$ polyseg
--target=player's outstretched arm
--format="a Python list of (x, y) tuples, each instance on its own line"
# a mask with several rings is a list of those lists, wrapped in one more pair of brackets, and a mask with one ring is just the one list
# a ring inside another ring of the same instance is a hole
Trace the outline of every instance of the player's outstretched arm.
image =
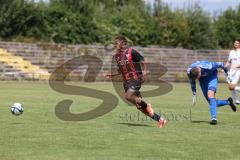
[(114, 77), (120, 75), (120, 73), (115, 73), (117, 74), (106, 74), (105, 77), (109, 79), (110, 79)]
[(224, 64), (224, 62), (214, 62), (213, 65), (213, 67), (217, 69), (218, 68), (224, 69), (223, 70), (225, 74), (226, 77), (228, 73), (228, 69), (227, 64)]

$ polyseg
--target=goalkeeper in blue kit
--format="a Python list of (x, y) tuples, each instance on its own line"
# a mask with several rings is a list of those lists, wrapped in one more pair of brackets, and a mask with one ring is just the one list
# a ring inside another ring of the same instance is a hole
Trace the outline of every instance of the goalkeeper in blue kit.
[(203, 61), (197, 61), (190, 65), (188, 69), (187, 68), (187, 73), (190, 80), (191, 87), (193, 95), (193, 105), (197, 104), (196, 103), (197, 98), (196, 89), (196, 80), (199, 80), (200, 86), (204, 96), (208, 102), (209, 104), (211, 116), (211, 120), (210, 124), (215, 125), (217, 124), (217, 107), (226, 106), (224, 105), (229, 105), (234, 112), (236, 112), (236, 107), (233, 102), (232, 98), (229, 98), (225, 100), (217, 100), (215, 97), (218, 85), (218, 70), (216, 69), (220, 68), (224, 70), (225, 74), (227, 74), (227, 70), (225, 67), (223, 62), (212, 62), (205, 60), (201, 60)]

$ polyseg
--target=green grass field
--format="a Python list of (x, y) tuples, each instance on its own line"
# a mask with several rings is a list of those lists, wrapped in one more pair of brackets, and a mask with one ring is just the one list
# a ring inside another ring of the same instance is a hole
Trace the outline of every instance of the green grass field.
[[(157, 128), (156, 122), (150, 120), (141, 114), (132, 106), (128, 106), (120, 99), (119, 104), (113, 111), (95, 119), (83, 122), (69, 122), (63, 121), (57, 118), (54, 111), (55, 104), (64, 99), (74, 99), (71, 111), (75, 113), (87, 111), (92, 109), (101, 102), (100, 100), (79, 96), (64, 95), (56, 92), (51, 89), (47, 83), (33, 82), (0, 82), (0, 97), (0, 160), (93, 160), (97, 159), (108, 160), (161, 160), (176, 160), (180, 159), (187, 160), (204, 160), (223, 159), (240, 160), (240, 112), (233, 113), (229, 107), (226, 107), (218, 109), (218, 126), (212, 126), (208, 124), (210, 118), (208, 106), (204, 100), (202, 94), (198, 88), (198, 101), (197, 106), (191, 108), (191, 93), (188, 84), (174, 84), (173, 90), (166, 95), (145, 99), (153, 104), (156, 111), (164, 114), (170, 120), (165, 128), (161, 129)], [(19, 102), (23, 104), (25, 110), (22, 116), (13, 116), (8, 109), (13, 102)], [(110, 92), (116, 95), (112, 88), (112, 84), (108, 83), (97, 83), (93, 84), (79, 84)], [(226, 85), (220, 84), (217, 96), (220, 98), (224, 98), (230, 95)], [(147, 89), (146, 85), (143, 90)]]

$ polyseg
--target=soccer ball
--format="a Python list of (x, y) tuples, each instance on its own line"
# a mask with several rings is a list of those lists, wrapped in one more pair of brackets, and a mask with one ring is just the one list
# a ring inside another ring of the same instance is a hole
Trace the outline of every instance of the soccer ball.
[(10, 110), (12, 114), (18, 116), (16, 115), (21, 115), (22, 114), (24, 110), (22, 104), (18, 103), (14, 103), (13, 106), (12, 104)]

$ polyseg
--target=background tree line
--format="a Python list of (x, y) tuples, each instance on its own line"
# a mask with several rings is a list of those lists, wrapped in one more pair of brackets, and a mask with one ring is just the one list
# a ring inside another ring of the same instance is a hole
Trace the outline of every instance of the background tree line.
[(201, 49), (206, 48), (210, 49), (221, 48), (231, 48), (234, 40), (240, 37), (240, 5), (235, 9), (228, 9), (217, 16), (212, 16), (206, 12), (197, 4), (186, 9), (171, 10), (170, 7), (158, 0), (155, 1), (153, 6), (148, 5), (142, 0), (50, 0), (47, 4), (41, 1), (37, 3), (32, 0), (0, 0), (0, 40), (7, 41), (13, 41), (36, 42), (36, 41), (75, 44), (87, 44), (100, 43), (104, 44), (110, 41), (117, 35), (124, 35), (135, 45), (155, 45), (171, 47), (180, 47), (192, 49)]

